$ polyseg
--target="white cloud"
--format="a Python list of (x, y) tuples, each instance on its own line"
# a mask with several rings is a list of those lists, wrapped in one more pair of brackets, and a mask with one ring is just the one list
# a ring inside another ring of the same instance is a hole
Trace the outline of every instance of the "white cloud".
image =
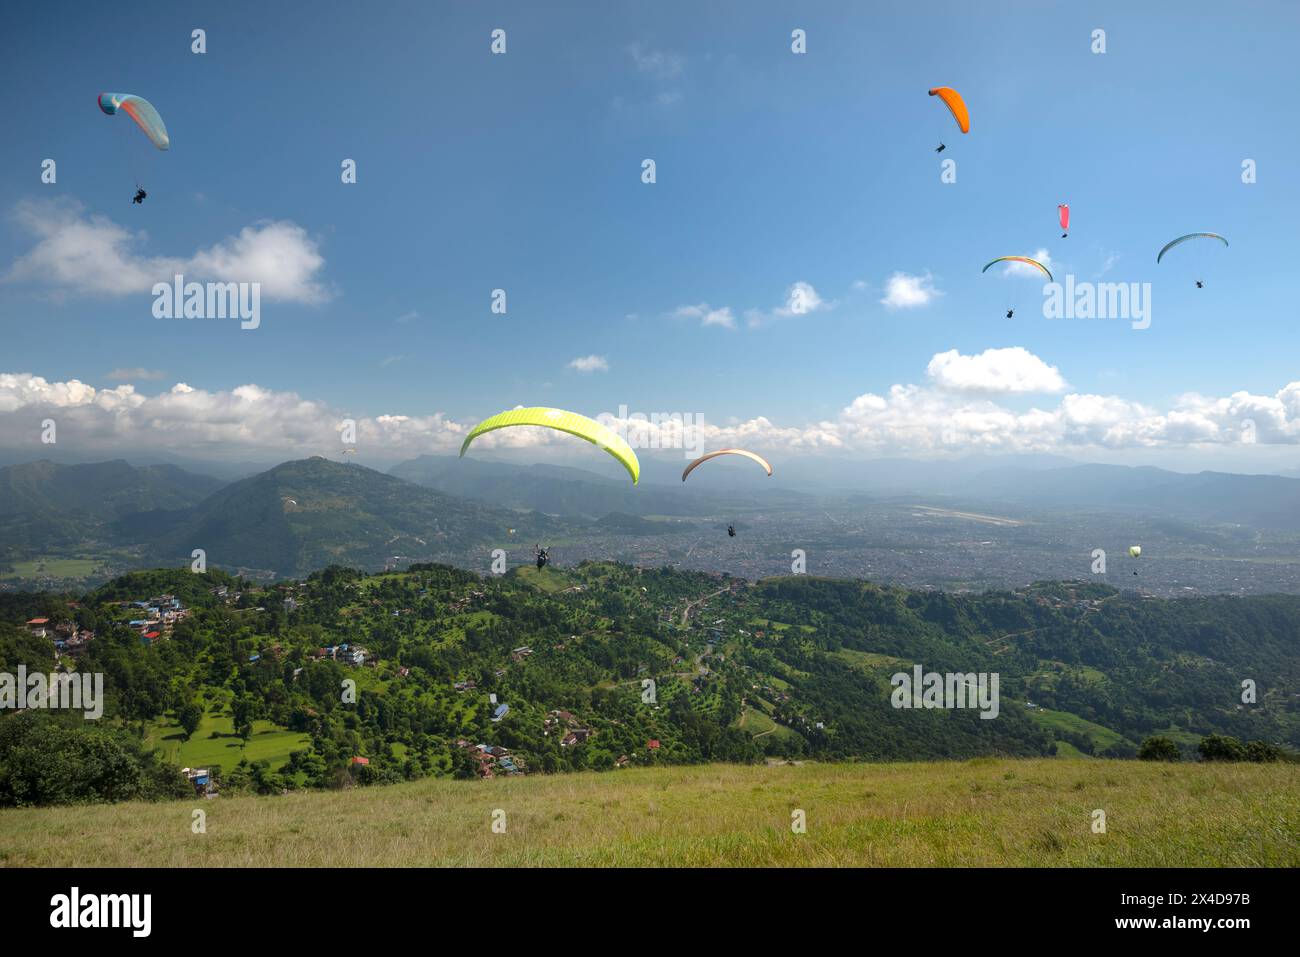
[(730, 329), (734, 329), (736, 325), (734, 316), (730, 307), (712, 308), (707, 302), (696, 305), (684, 305), (677, 308), (673, 313), (674, 317), (697, 319), (705, 326), (719, 326)]
[(159, 370), (152, 370), (140, 367), (131, 368), (116, 368), (106, 374), (105, 378), (111, 381), (119, 381), (140, 380), (147, 381), (165, 378), (166, 372)]
[[(1187, 393), (1160, 410), (1117, 395), (1068, 393), (1049, 406), (1014, 409), (998, 403), (998, 397), (1064, 385), (1056, 371), (1030, 354), (1011, 349), (964, 357), (952, 351), (933, 357), (928, 384), (896, 384), (880, 393), (863, 392), (827, 421), (783, 425), (764, 416), (703, 427), (701, 441), (711, 447), (760, 447), (769, 452), (820, 451), (856, 454), (922, 454), (934, 451), (1057, 452), (1234, 446), (1242, 441), (1244, 420), (1254, 423), (1255, 441), (1262, 445), (1300, 446), (1300, 380), (1269, 396), (1240, 391), (1219, 398)], [(158, 395), (143, 395), (130, 383), (99, 390), (78, 380), (52, 381), (27, 373), (1, 373), (0, 378), (0, 447), (38, 449), (33, 423), (47, 417), (57, 421), (59, 442), (84, 452), (115, 454), (123, 448), (193, 454), (298, 457), (336, 450), (340, 423), (348, 414), (323, 402), (250, 384), (225, 391), (210, 391), (181, 382)], [(396, 457), (455, 450), (474, 421), (460, 423), (439, 414), (420, 416), (389, 413), (357, 419), (358, 447), (373, 455)], [(532, 447), (563, 441), (544, 429), (513, 429), (482, 437), (485, 446)], [(644, 448), (653, 436), (663, 448), (682, 425), (627, 423), (632, 437)]]
[(641, 43), (635, 43), (628, 46), (627, 50), (639, 72), (661, 81), (673, 80), (681, 76), (685, 67), (685, 58), (679, 54), (656, 50), (646, 49)]
[(815, 312), (832, 308), (834, 304), (823, 300), (812, 285), (802, 280), (793, 283), (787, 288), (783, 304), (769, 311), (751, 310), (746, 312), (747, 323), (750, 328), (756, 328), (774, 321), (802, 316)]
[(587, 373), (598, 371), (608, 371), (609, 367), (606, 357), (592, 354), (587, 356), (575, 358), (568, 363), (568, 367), (580, 372)]
[(956, 349), (934, 355), (927, 367), (927, 374), (938, 388), (949, 391), (988, 394), (1055, 393), (1066, 391), (1068, 385), (1056, 367), (1048, 364), (1022, 347), (989, 349), (977, 355), (960, 355)]
[(245, 227), (238, 234), (186, 257), (145, 255), (139, 250), (148, 240), (144, 233), (135, 233), (103, 216), (86, 214), (81, 206), (72, 202), (24, 202), (15, 206), (14, 220), (36, 239), (36, 245), (13, 263), (3, 278), (7, 281), (32, 281), (55, 287), (56, 291), (89, 296), (147, 294), (156, 282), (171, 282), (174, 275), (183, 273), (189, 281), (259, 282), (266, 299), (315, 304), (331, 298), (319, 278), (325, 262), (316, 243), (301, 226), (285, 221), (268, 221)]
[(879, 302), (890, 309), (902, 309), (917, 308), (929, 304), (942, 293), (934, 288), (930, 274), (914, 275), (896, 271), (885, 283), (885, 296)]

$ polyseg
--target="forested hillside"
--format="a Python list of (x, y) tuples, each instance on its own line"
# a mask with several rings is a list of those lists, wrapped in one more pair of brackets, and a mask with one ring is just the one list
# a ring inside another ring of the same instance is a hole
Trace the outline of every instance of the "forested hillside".
[[(95, 723), (77, 713), (34, 711), (0, 716), (0, 804), (42, 803), (174, 794), (166, 768), (209, 766), (222, 789), (264, 792), (443, 776), (476, 777), (711, 761), (756, 762), (765, 758), (911, 760), (998, 755), (1104, 754), (1130, 758), (1148, 736), (1168, 736), (1190, 757), (1206, 734), (1300, 746), (1298, 597), (1151, 599), (1079, 583), (1045, 584), (1018, 592), (960, 596), (801, 576), (751, 583), (703, 573), (589, 562), (573, 570), (525, 568), (495, 579), (436, 564), (372, 575), (334, 566), (301, 580), (260, 586), (214, 571), (158, 570), (129, 574), (86, 595), (0, 594), (0, 670), (61, 668), (105, 675), (106, 717)], [(918, 666), (927, 672), (998, 675), (996, 717), (971, 709), (896, 707), (889, 678)], [(35, 638), (23, 623), (43, 618), (95, 637), (56, 649), (51, 637)], [(1242, 681), (1256, 682), (1257, 700), (1243, 704)]]

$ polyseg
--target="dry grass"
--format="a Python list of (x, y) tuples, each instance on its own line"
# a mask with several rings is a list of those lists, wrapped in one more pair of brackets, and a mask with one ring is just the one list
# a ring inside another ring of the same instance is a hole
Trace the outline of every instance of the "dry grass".
[[(719, 765), (467, 782), (429, 780), (391, 787), (261, 798), (0, 811), (0, 863), (9, 866), (838, 866), (1299, 866), (1300, 862), (1300, 765), (1172, 765), (1094, 760), (977, 760), (964, 763), (750, 767)], [(791, 811), (806, 811), (807, 834), (791, 833)], [(193, 808), (207, 812), (206, 834), (191, 833)], [(1106, 811), (1107, 834), (1092, 834), (1092, 811)], [(505, 811), (506, 833), (492, 833), (494, 810)]]

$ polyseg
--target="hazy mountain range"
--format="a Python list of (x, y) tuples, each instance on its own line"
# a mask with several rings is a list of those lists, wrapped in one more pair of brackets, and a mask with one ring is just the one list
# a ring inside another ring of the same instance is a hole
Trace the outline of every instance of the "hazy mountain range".
[(975, 458), (944, 465), (903, 460), (883, 460), (822, 476), (843, 491), (803, 492), (751, 468), (700, 469), (687, 484), (643, 479), (639, 486), (575, 468), (424, 455), (383, 472), (317, 457), (286, 463), (231, 483), (169, 465), (132, 466), (123, 460), (70, 466), (43, 461), (0, 468), (0, 557), (8, 562), (46, 555), (128, 550), (133, 559), (176, 564), (201, 547), (212, 564), (298, 576), (334, 562), (372, 569), (415, 559), (484, 565), (491, 547), (582, 535), (650, 536), (662, 529), (647, 517), (702, 518), (738, 511), (773, 510), (794, 514), (824, 504), (900, 500), (976, 508), (1003, 505), (1047, 511), (1133, 513), (1189, 523), (1235, 524), (1277, 532), (1300, 532), (1300, 478), (1206, 472), (1190, 475), (1146, 467), (1061, 464), (1052, 456), (1017, 460)]

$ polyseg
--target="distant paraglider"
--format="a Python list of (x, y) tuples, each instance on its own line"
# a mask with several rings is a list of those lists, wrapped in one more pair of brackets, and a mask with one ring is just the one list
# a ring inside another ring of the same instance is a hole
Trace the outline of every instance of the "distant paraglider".
[[(1133, 545), (1129, 547), (1128, 552), (1129, 557), (1136, 559), (1140, 557), (1142, 549), (1140, 545)], [(1135, 568), (1132, 575), (1137, 576), (1138, 572)]]
[(1067, 238), (1069, 226), (1070, 212), (1068, 204), (1058, 204), (1058, 217), (1061, 229), (1063, 229), (1062, 238)]
[(549, 562), (549, 548), (545, 549), (541, 549), (539, 545), (535, 545), (535, 560), (537, 569), (540, 570)]
[(1014, 317), (1014, 308), (1009, 308), (1006, 313), (1006, 318), (1010, 319)]
[(736, 533), (734, 525), (728, 525), (728, 529), (727, 529), (729, 537), (735, 537)]
[(132, 200), (132, 204), (137, 204), (142, 205), (145, 198), (147, 198), (147, 192), (141, 187), (137, 186), (137, 190)]
[(938, 97), (947, 106), (963, 135), (969, 133), (970, 126), (969, 113), (962, 97), (953, 89), (946, 87), (929, 88), (929, 95)]
[(473, 441), (485, 433), (499, 429), (518, 426), (541, 426), (570, 434), (603, 448), (625, 468), (635, 484), (639, 482), (640, 465), (636, 454), (624, 440), (609, 428), (594, 420), (576, 413), (545, 407), (531, 407), (506, 411), (482, 421), (472, 429), (463, 442), (460, 452), (462, 458)]
[(694, 469), (703, 463), (717, 457), (725, 455), (737, 455), (747, 457), (763, 467), (769, 477), (773, 473), (772, 467), (768, 461), (755, 453), (741, 449), (732, 449), (728, 448), (704, 454), (691, 462), (682, 473), (682, 481), (684, 482)]
[(941, 153), (946, 149), (946, 145), (942, 141), (935, 150), (936, 153)]
[(982, 269), (982, 273), (987, 271), (990, 267), (1000, 262), (1018, 262), (1027, 264), (1035, 267), (1044, 273), (1047, 277), (1049, 281), (1054, 281), (1051, 273), (1045, 265), (1031, 258), (1020, 256), (1006, 256), (999, 257), (990, 262)]
[(1189, 240), (1199, 238), (1215, 239), (1221, 241), (1225, 247), (1229, 245), (1228, 241), (1222, 236), (1214, 233), (1206, 232), (1198, 232), (1184, 235), (1173, 240), (1166, 244), (1159, 252), (1157, 258), (1158, 264), (1167, 252), (1173, 248)]

